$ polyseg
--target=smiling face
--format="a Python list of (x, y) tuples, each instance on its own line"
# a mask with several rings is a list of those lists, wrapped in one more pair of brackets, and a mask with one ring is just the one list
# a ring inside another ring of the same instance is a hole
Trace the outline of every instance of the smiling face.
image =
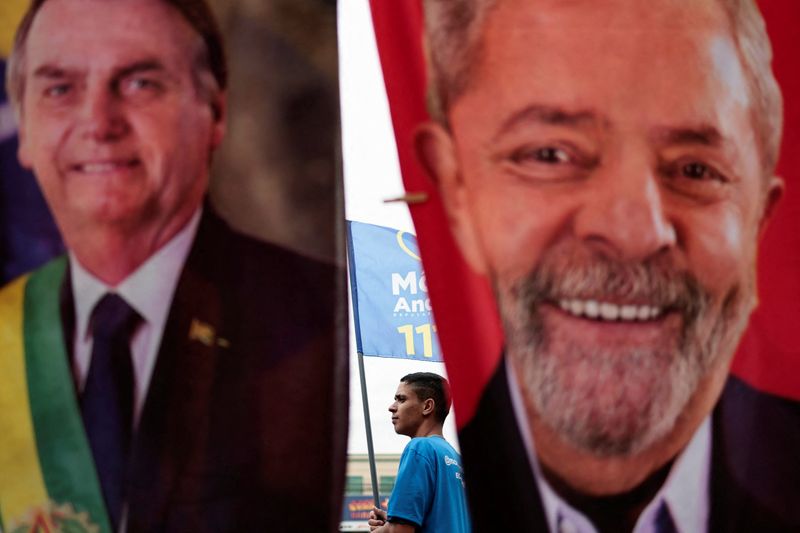
[(20, 131), (20, 161), (34, 172), (67, 242), (104, 227), (123, 233), (140, 231), (153, 233), (162, 242), (181, 228), (201, 202), (206, 188), (211, 151), (220, 143), (224, 129), (218, 111), (223, 107), (223, 96), (218, 92), (200, 97), (193, 71), (203, 42), (175, 9), (158, 0), (49, 0), (37, 14), (26, 43)]
[[(751, 122), (749, 91), (725, 15), (715, 1), (559, 0), (507, 0), (498, 3), (486, 21), (479, 65), (468, 87), (449, 109), (450, 133), (432, 125), (421, 133), (418, 144), (423, 162), (439, 182), (457, 241), (472, 266), (492, 279), (505, 328), (507, 352), (517, 370), (528, 405), (538, 419), (573, 446), (596, 455), (631, 454), (643, 450), (669, 433), (689, 404), (709, 406), (717, 396), (731, 356), (755, 302), (754, 272), (758, 238), (766, 201), (775, 197), (772, 183), (762, 177), (759, 154)], [(700, 415), (685, 417), (684, 423), (699, 423)]]

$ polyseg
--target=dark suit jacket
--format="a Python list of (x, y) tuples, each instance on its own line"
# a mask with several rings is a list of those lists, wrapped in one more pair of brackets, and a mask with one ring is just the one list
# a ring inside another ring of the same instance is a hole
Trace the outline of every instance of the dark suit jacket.
[[(709, 531), (755, 533), (800, 531), (800, 403), (757, 392), (738, 379), (731, 377), (713, 414), (712, 459), (709, 501), (710, 507)], [(515, 419), (507, 385), (505, 363), (501, 360), (480, 401), (476, 413), (459, 434), (471, 513), (476, 533), (502, 531), (547, 532), (548, 528), (540, 496)]]
[[(207, 207), (177, 287), (134, 442), (127, 494), (129, 533), (184, 532), (333, 531), (339, 521), (347, 429), (347, 356), (343, 339), (343, 271), (233, 231)], [(61, 301), (66, 333), (74, 331), (69, 283), (65, 283)]]

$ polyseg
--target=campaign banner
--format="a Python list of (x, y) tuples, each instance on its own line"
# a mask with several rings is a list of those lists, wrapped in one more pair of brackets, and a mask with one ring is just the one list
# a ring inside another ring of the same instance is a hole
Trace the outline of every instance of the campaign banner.
[(442, 361), (441, 353), (428, 294), (427, 282), (421, 263), (416, 237), (409, 232), (376, 225), (352, 221), (348, 221), (348, 254), (357, 348), (358, 353), (363, 355), (431, 361)]
[[(424, 58), (422, 1), (386, 2), (369, 0), (405, 190), (425, 193), (429, 201), (409, 206), (426, 260), (430, 293), (437, 311), (440, 339), (445, 353), (458, 357), (458, 364), (447, 365), (448, 377), (454, 391), (454, 405), (459, 415), (459, 426), (469, 421), (477, 406), (482, 391), (497, 368), (502, 353), (503, 335), (491, 288), (485, 279), (471, 271), (461, 256), (451, 234), (443, 203), (435, 183), (426, 175), (415, 154), (413, 138), (420, 125), (429, 119), (426, 103), (427, 73)], [(794, 0), (757, 0), (765, 18), (774, 53), (773, 67), (784, 97), (784, 126), (783, 149), (777, 172), (786, 182), (782, 200), (765, 230), (758, 258), (759, 307), (754, 311), (733, 363), (732, 372), (759, 389), (788, 398), (800, 398), (800, 382), (797, 378), (800, 353), (795, 324), (800, 316), (800, 279), (797, 275), (800, 256), (798, 225), (800, 221), (800, 189), (797, 185), (800, 151), (796, 149), (800, 140), (800, 78), (797, 67), (797, 37), (793, 22), (799, 19), (800, 4)]]

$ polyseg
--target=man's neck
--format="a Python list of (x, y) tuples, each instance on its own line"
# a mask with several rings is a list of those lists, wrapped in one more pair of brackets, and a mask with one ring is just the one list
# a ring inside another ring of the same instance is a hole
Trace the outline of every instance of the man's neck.
[(97, 278), (111, 287), (115, 287), (137, 269), (186, 227), (196, 210), (178, 219), (174, 219), (164, 226), (144, 227), (135, 227), (96, 225), (63, 233), (71, 236), (66, 244), (84, 268)]
[(418, 428), (416, 432), (412, 436), (412, 438), (424, 437), (437, 436), (443, 437), (443, 425), (440, 423), (433, 423), (431, 424), (424, 424)]
[(653, 499), (664, 484), (672, 467), (673, 460), (654, 472), (640, 484), (629, 491), (609, 496), (594, 496), (585, 494), (575, 490), (544, 464), (540, 463), (541, 471), (554, 491), (565, 501), (588, 518), (595, 527), (599, 533), (606, 533), (629, 532), (633, 530), (641, 513)]
[(553, 478), (559, 480), (559, 484), (570, 488), (576, 494), (582, 494), (588, 497), (603, 497), (620, 495), (634, 490), (672, 462), (690, 440), (696, 428), (693, 424), (682, 431), (672, 434), (661, 442), (638, 454), (615, 456), (596, 456), (587, 451), (579, 450), (565, 443), (562, 438), (539, 421), (533, 421), (532, 428), (538, 462), (546, 473), (548, 479)]
[(722, 359), (717, 365), (698, 385), (696, 394), (691, 398), (669, 433), (639, 453), (614, 456), (601, 456), (579, 448), (566, 441), (563, 436), (549, 427), (536, 412), (530, 400), (523, 395), (531, 439), (535, 444), (537, 459), (568, 485), (583, 494), (598, 497), (622, 494), (633, 490), (675, 459), (690, 441), (699, 427), (713, 409), (727, 377), (728, 359)]

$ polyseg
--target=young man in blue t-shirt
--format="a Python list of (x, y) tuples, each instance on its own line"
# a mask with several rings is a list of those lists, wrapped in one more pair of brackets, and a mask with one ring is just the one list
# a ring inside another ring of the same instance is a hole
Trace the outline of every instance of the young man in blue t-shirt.
[(388, 512), (374, 508), (369, 521), (371, 531), (375, 533), (471, 533), (471, 527), (464, 488), (464, 481), (460, 455), (442, 436), (443, 423), (449, 412), (451, 399), (448, 381), (438, 375), (431, 373), (412, 373), (402, 378), (389, 410), (396, 433), (412, 437), (401, 457), (396, 483), (389, 501)]

